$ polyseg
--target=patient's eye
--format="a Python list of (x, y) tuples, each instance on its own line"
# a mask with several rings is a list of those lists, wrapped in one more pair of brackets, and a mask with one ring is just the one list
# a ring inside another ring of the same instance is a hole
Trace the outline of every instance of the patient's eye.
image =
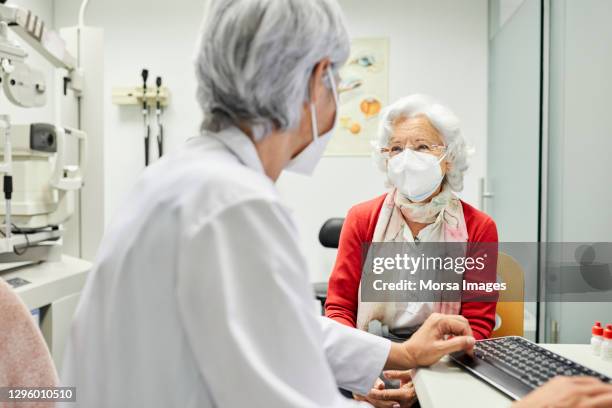
[(424, 143), (419, 143), (416, 147), (416, 151), (428, 153), (429, 151), (430, 153), (432, 149), (431, 145)]
[(404, 149), (400, 146), (392, 146), (390, 149), (391, 154), (398, 154), (402, 152), (403, 152)]

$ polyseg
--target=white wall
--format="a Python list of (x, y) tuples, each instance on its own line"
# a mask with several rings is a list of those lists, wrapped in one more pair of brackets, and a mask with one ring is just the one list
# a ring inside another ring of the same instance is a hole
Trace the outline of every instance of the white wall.
[[(432, 94), (453, 108), (463, 120), (465, 134), (477, 149), (472, 168), (467, 176), (464, 196), (470, 203), (477, 203), (477, 181), (485, 172), (487, 75), (487, 0), (379, 0), (374, 10), (371, 3), (355, 0), (341, 0), (353, 36), (389, 36), (391, 45), (391, 100), (416, 91)], [(111, 215), (143, 167), (142, 120), (138, 108), (110, 106), (111, 87), (140, 84), (140, 70), (147, 66), (153, 76), (161, 74), (173, 94), (172, 103), (165, 116), (168, 149), (172, 149), (185, 139), (196, 134), (201, 114), (195, 100), (195, 81), (191, 61), (204, 4), (202, 0), (175, 2), (140, 0), (91, 0), (86, 20), (89, 25), (99, 26), (105, 29), (106, 78), (108, 107), (105, 120), (107, 145), (106, 215)], [(308, 256), (313, 280), (326, 280), (334, 258), (334, 251), (321, 249), (317, 239), (318, 229), (327, 218), (344, 215), (351, 205), (383, 193), (382, 177), (372, 166), (369, 158), (325, 158), (317, 170), (314, 180), (284, 175), (279, 182), (279, 189), (286, 202), (293, 208), (301, 230), (305, 250)], [(56, 4), (56, 24), (61, 27), (75, 24), (80, 0), (63, 0)]]

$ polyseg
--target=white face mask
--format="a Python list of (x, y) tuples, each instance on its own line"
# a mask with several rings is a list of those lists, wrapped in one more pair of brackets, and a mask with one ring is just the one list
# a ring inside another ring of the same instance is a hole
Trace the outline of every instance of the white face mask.
[(420, 202), (426, 199), (434, 193), (440, 186), (444, 176), (442, 172), (440, 164), (445, 156), (439, 159), (431, 154), (416, 152), (410, 149), (406, 148), (402, 153), (388, 160), (387, 171), (388, 177), (391, 182), (398, 190), (403, 195), (413, 202)]
[(295, 173), (311, 176), (322, 156), (326, 147), (334, 132), (336, 127), (338, 115), (338, 96), (334, 76), (331, 67), (328, 67), (327, 73), (331, 83), (331, 87), (336, 107), (336, 111), (332, 127), (329, 131), (322, 135), (318, 136), (318, 125), (316, 113), (316, 108), (313, 102), (310, 104), (312, 124), (312, 131), (313, 141), (307, 146), (296, 156), (289, 162), (285, 169)]

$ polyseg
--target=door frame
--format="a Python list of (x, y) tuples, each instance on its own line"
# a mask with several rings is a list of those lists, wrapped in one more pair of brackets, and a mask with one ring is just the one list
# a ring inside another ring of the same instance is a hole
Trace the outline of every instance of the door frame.
[[(548, 225), (548, 176), (549, 154), (549, 96), (550, 64), (550, 22), (551, 7), (550, 0), (541, 0), (541, 54), (540, 109), (540, 171), (539, 178), (540, 182), (539, 195), (538, 259), (537, 278), (537, 287), (538, 301), (536, 305), (536, 342), (547, 341), (546, 312), (546, 276), (545, 272), (547, 258), (546, 248)], [(556, 341), (554, 333), (549, 340)], [(550, 331), (554, 332), (552, 327)]]

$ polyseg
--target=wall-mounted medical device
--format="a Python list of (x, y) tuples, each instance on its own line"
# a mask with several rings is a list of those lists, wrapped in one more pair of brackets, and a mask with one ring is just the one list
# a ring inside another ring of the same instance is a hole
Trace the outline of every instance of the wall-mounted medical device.
[[(15, 228), (22, 231), (33, 231), (64, 224), (74, 214), (74, 192), (82, 188), (87, 156), (87, 141), (85, 133), (76, 129), (65, 128), (43, 123), (21, 125), (12, 125), (10, 129), (12, 164), (12, 172), (15, 182), (12, 193), (11, 218)], [(72, 143), (78, 145), (79, 163), (69, 163), (67, 157), (68, 146)], [(6, 216), (6, 205), (0, 202), (0, 216)], [(0, 141), (5, 139), (7, 129), (0, 127)], [(5, 155), (4, 145), (0, 145), (0, 158), (4, 159)]]
[(143, 69), (141, 72), (142, 86), (138, 87), (121, 87), (113, 88), (112, 95), (112, 100), (114, 104), (122, 106), (140, 106), (144, 124), (144, 163), (147, 167), (150, 163), (150, 143), (152, 129), (151, 128), (151, 109), (155, 109), (155, 116), (157, 123), (157, 133), (156, 137), (158, 157), (161, 157), (164, 153), (164, 126), (162, 121), (162, 117), (164, 110), (170, 103), (170, 90), (162, 85), (162, 77), (158, 76), (155, 80), (155, 86), (151, 86), (148, 82), (149, 76), (149, 70)]
[(77, 61), (66, 49), (65, 43), (57, 33), (47, 28), (41, 19), (29, 11), (15, 6), (5, 5), (0, 5), (0, 65), (2, 85), (4, 91), (10, 101), (19, 106), (27, 108), (45, 106), (47, 91), (43, 73), (39, 70), (28, 65), (25, 61), (28, 55), (23, 48), (9, 39), (7, 34), (9, 29), (15, 33), (55, 67), (65, 69), (67, 74), (64, 80), (65, 91), (68, 87), (78, 94), (82, 91), (82, 73), (78, 68)]
[(143, 93), (143, 86), (137, 87), (114, 87), (112, 90), (112, 103), (116, 105), (125, 106), (137, 106), (141, 107), (144, 99), (149, 107), (155, 108), (158, 100), (163, 108), (169, 106), (171, 101), (171, 92), (167, 87), (161, 86), (159, 90), (159, 97), (157, 88), (152, 86), (147, 88), (146, 94)]
[[(12, 124), (9, 115), (0, 115), (0, 173), (4, 173), (2, 189), (4, 201), (0, 206), (0, 216), (4, 216), (0, 232), (0, 261), (12, 262), (17, 260), (34, 261), (47, 259), (46, 251), (40, 250), (58, 246), (62, 234), (62, 226), (73, 214), (76, 201), (74, 195), (83, 185), (83, 178), (87, 153), (87, 139), (85, 133), (79, 130), (48, 124), (38, 123), (18, 125)], [(28, 108), (45, 106), (48, 99), (45, 77), (42, 71), (31, 66), (26, 61), (28, 54), (19, 44), (9, 38), (7, 31), (11, 30), (54, 66), (66, 71), (63, 86), (65, 95), (69, 89), (79, 98), (83, 88), (83, 76), (76, 59), (67, 51), (65, 43), (57, 33), (47, 28), (43, 21), (31, 12), (19, 7), (0, 4), (0, 78), (2, 89), (8, 100), (19, 107)], [(76, 163), (68, 163), (68, 146), (73, 143), (77, 146)], [(39, 249), (29, 251), (29, 256), (22, 256), (33, 246)]]

